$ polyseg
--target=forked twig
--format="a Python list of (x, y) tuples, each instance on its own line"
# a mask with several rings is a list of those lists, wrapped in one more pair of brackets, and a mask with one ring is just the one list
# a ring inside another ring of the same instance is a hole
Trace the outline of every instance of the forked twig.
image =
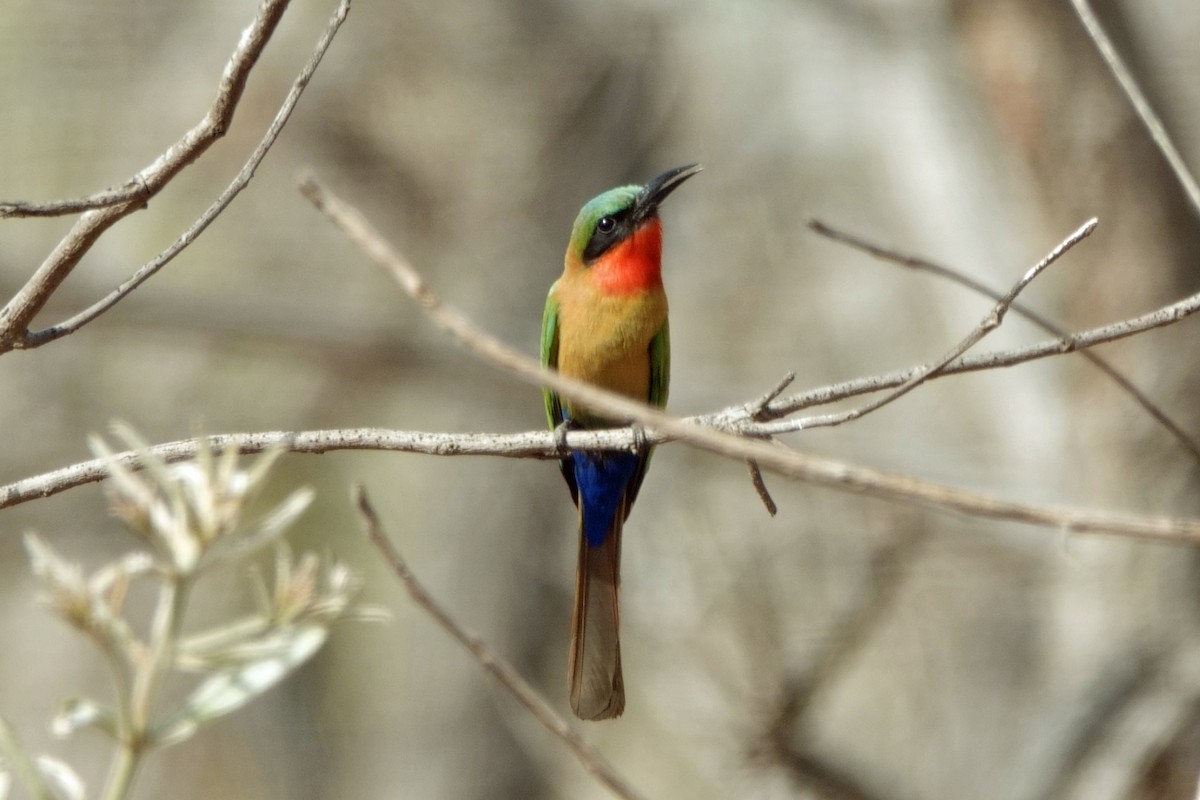
[[(999, 302), (1003, 297), (1000, 293), (962, 272), (913, 255), (905, 254), (870, 242), (857, 235), (833, 227), (819, 220), (810, 220), (809, 227), (816, 233), (869, 254), (881, 260), (944, 278)], [(1077, 353), (1100, 370), (1126, 393), (1200, 462), (1200, 442), (1190, 435), (1150, 398), (1105, 359), (1090, 349), (1078, 349)], [(1045, 317), (1018, 302), (1010, 305), (1011, 310), (1051, 335), (1062, 338), (1070, 336), (1068, 332)]]
[[(1059, 356), (1138, 335), (1157, 328), (1167, 327), (1200, 312), (1200, 292), (1144, 314), (1022, 347), (973, 355), (965, 355), (942, 369), (934, 378), (1012, 366), (1048, 357)], [(802, 409), (899, 386), (925, 370), (925, 365), (852, 380), (815, 389), (776, 401), (768, 409), (771, 416), (777, 419)], [(790, 420), (753, 425), (755, 435), (773, 435), (790, 430)], [(726, 411), (698, 418), (703, 422), (720, 426), (741, 418), (738, 414)]]
[(860, 407), (842, 412), (822, 416), (797, 419), (779, 426), (782, 432), (822, 426), (835, 426), (857, 419), (898, 399), (938, 374), (1000, 325), (1018, 295), (1047, 268), (1077, 244), (1092, 233), (1098, 224), (1098, 219), (1092, 218), (1067, 237), (1022, 276), (970, 333), (940, 359), (932, 364), (921, 368), (901, 385), (879, 398)]
[[(758, 421), (769, 418), (768, 408), (770, 403), (781, 395), (784, 390), (795, 380), (795, 372), (788, 372), (778, 384), (763, 396), (745, 406), (748, 419)], [(756, 460), (750, 458), (746, 462), (752, 485), (768, 513), (772, 518), (778, 514), (778, 508), (766, 484), (760, 467)], [(769, 441), (772, 437), (761, 437)]]

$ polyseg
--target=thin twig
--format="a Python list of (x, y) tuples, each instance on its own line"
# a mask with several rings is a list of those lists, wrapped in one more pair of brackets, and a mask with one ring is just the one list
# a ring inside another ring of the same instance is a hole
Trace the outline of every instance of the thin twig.
[(1200, 216), (1200, 187), (1167, 133), (1165, 127), (1152, 107), (1097, 18), (1087, 0), (1071, 0), (1072, 6), (1098, 51), (1174, 174), (1196, 214)]
[(0, 201), (0, 218), (47, 217), (68, 215), (128, 202), (134, 200), (140, 200), (144, 203), (149, 196), (149, 188), (136, 177), (119, 187), (106, 189), (86, 197), (40, 203), (21, 201)]
[(626, 800), (637, 800), (641, 797), (614, 769), (592, 744), (585, 740), (526, 682), (512, 665), (493, 651), (478, 637), (465, 631), (441, 604), (437, 602), (419, 582), (384, 531), (363, 487), (359, 485), (354, 487), (354, 500), (363, 519), (370, 539), (400, 581), (415, 604), (425, 612), (448, 634), (471, 653), (477, 662), (490, 674), (545, 728), (560, 739), (576, 757), (587, 771), (615, 795)]
[[(809, 227), (816, 233), (869, 254), (881, 260), (919, 271), (923, 271), (951, 281), (998, 302), (1003, 297), (1000, 293), (962, 272), (913, 255), (905, 254), (870, 242), (856, 235), (833, 227), (819, 220), (810, 220)], [(1089, 349), (1079, 349), (1078, 354), (1090, 362), (1115, 383), (1176, 439), (1178, 443), (1190, 452), (1194, 459), (1200, 462), (1200, 443), (1167, 415), (1165, 411), (1105, 359)], [(1062, 338), (1069, 336), (1067, 331), (1040, 314), (1018, 302), (1013, 302), (1010, 309), (1051, 335)]]
[[(795, 372), (788, 372), (776, 386), (764, 395), (745, 406), (748, 419), (758, 421), (763, 420), (767, 407), (795, 380)], [(770, 493), (757, 461), (753, 459), (747, 459), (746, 463), (753, 487), (771, 518), (778, 514), (778, 507)], [(772, 437), (761, 437), (768, 440)]]
[(1099, 222), (1096, 218), (1092, 218), (1067, 237), (1048, 254), (1026, 272), (997, 303), (973, 330), (939, 360), (921, 368), (901, 385), (881, 397), (862, 406), (842, 412), (814, 417), (796, 419), (779, 425), (780, 432), (798, 431), (806, 428), (824, 426), (834, 426), (855, 420), (893, 402), (934, 377), (999, 326), (1017, 297), (1036, 277), (1068, 251), (1094, 231)]
[(28, 340), (28, 329), (32, 320), (104, 232), (121, 219), (141, 208), (182, 170), (195, 161), (228, 130), (252, 70), (289, 4), (289, 0), (263, 0), (250, 26), (244, 30), (222, 76), (216, 97), (201, 121), (152, 163), (140, 171), (130, 182), (145, 185), (146, 192), (124, 202), (88, 211), (82, 215), (25, 284), (0, 311), (0, 354), (32, 346)]
[(795, 372), (788, 372), (780, 382), (770, 391), (754, 401), (746, 405), (746, 411), (749, 419), (758, 420), (762, 418), (771, 402), (778, 398), (795, 380)]
[(745, 462), (748, 468), (752, 484), (769, 515), (774, 518), (777, 514), (778, 508), (765, 483), (760, 466), (755, 459), (747, 459)]
[[(1173, 324), (1200, 311), (1200, 292), (1184, 299), (1142, 315), (1023, 347), (963, 357), (941, 370), (938, 377), (1013, 366), (1043, 358), (1061, 355), (1113, 342)], [(883, 374), (856, 379), (815, 389), (772, 403), (766, 411), (776, 419), (802, 409), (899, 386), (926, 367), (912, 367)], [(790, 421), (766, 423), (754, 426), (756, 434), (773, 435), (790, 429)], [(723, 418), (704, 417), (703, 421), (722, 427)]]
[(629, 419), (698, 448), (739, 460), (754, 459), (764, 468), (798, 480), (896, 501), (928, 505), (984, 518), (1001, 519), (1056, 528), (1068, 533), (1101, 532), (1137, 538), (1171, 541), (1200, 541), (1200, 520), (1159, 518), (1152, 519), (1079, 510), (1062, 510), (1005, 501), (998, 498), (803, 453), (764, 442), (750, 440), (718, 430), (704, 428), (641, 403), (555, 373), (483, 331), (458, 310), (443, 304), (409, 263), (394, 251), (357, 210), (343, 202), (309, 178), (300, 187), (305, 196), (369, 257), (387, 270), (444, 332), (480, 358), (533, 385), (546, 386), (609, 417)]
[(235, 178), (202, 215), (168, 248), (138, 269), (133, 275), (96, 303), (68, 319), (40, 331), (28, 333), (25, 338), (25, 348), (37, 347), (73, 333), (106, 312), (158, 271), (195, 240), (225, 209), (248, 184), (281, 132), (336, 34), (349, 13), (350, 0), (341, 0), (309, 59), (297, 77), (279, 110), (260, 142)]

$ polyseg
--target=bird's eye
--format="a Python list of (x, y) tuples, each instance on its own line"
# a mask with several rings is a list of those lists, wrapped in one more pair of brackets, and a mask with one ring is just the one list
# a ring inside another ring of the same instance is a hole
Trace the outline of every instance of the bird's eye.
[(609, 216), (604, 216), (599, 219), (597, 223), (597, 230), (602, 233), (607, 234), (613, 232), (616, 227), (616, 222), (614, 218)]

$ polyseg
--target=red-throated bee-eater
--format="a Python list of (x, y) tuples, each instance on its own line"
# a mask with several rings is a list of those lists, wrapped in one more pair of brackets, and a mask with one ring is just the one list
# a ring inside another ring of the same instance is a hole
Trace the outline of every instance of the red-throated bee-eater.
[[(661, 276), (662, 225), (658, 215), (659, 204), (676, 188), (700, 170), (695, 164), (666, 171), (643, 186), (631, 185), (608, 190), (583, 206), (575, 221), (565, 257), (564, 273), (550, 289), (543, 320), (541, 354), (543, 364), (569, 376), (660, 407), (666, 404), (669, 378), (668, 307)], [(572, 711), (582, 719), (601, 720), (621, 715), (625, 702), (619, 643), (618, 583), (622, 527), (636, 498), (650, 458), (650, 448), (637, 452), (576, 452), (559, 462), (579, 514), (580, 538), (568, 675)], [(603, 418), (547, 389), (544, 393), (549, 425), (589, 428), (613, 427), (623, 421)]]

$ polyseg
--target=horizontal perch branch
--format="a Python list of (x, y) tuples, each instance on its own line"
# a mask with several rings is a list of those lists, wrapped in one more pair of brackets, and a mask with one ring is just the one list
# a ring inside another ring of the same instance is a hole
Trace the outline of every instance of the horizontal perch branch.
[[(1200, 542), (1200, 520), (1126, 515), (1019, 503), (823, 457), (701, 426), (698, 418), (685, 419), (659, 414), (648, 406), (635, 414), (649, 428), (644, 435), (654, 444), (674, 439), (742, 461), (753, 459), (762, 469), (798, 480), (883, 498), (954, 510), (972, 516), (1026, 523), (1072, 533), (1098, 533), (1169, 542)], [(317, 454), (343, 450), (378, 450), (444, 456), (491, 456), (544, 459), (561, 457), (553, 431), (539, 431), (507, 434), (479, 433), (458, 434), (363, 428), (359, 429), (225, 434), (201, 437), (214, 452), (233, 447), (243, 454), (255, 454), (277, 446), (292, 452)], [(93, 459), (0, 487), (0, 509), (50, 495), (106, 478), (105, 461)], [(569, 431), (565, 442), (570, 450), (608, 450), (631, 449), (637, 445), (638, 435), (625, 428), (599, 431)], [(150, 451), (169, 463), (194, 458), (200, 446), (195, 438), (151, 446)], [(140, 466), (137, 452), (127, 451), (115, 457), (131, 469)]]

